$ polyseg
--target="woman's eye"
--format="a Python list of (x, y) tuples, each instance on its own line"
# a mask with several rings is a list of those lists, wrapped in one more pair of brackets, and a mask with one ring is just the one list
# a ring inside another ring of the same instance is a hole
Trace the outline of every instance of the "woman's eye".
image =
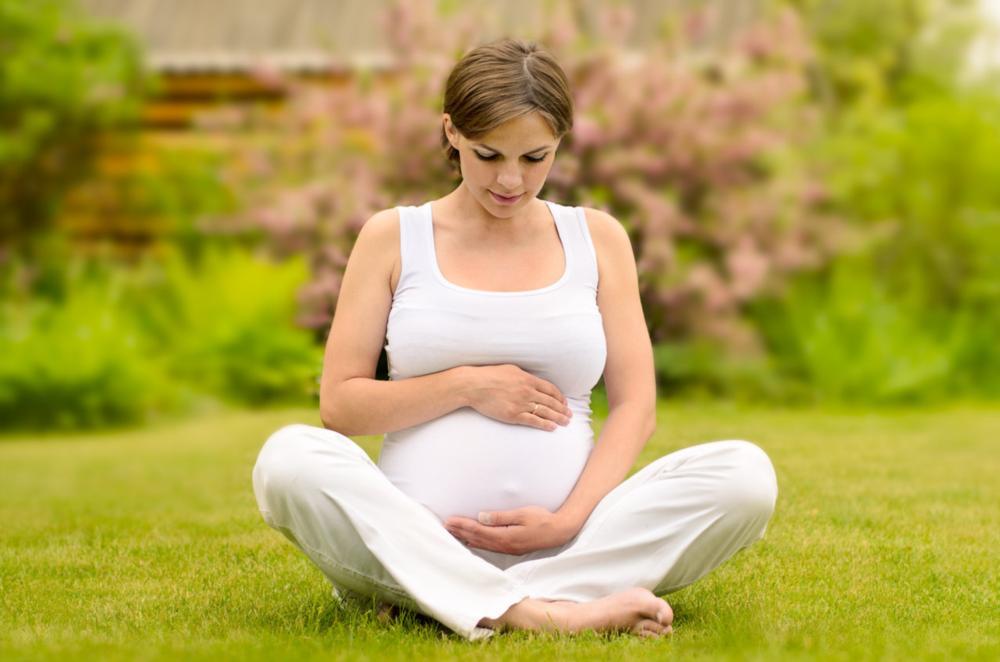
[[(497, 154), (487, 155), (480, 154), (479, 152), (475, 152), (476, 156), (481, 160), (486, 161), (491, 161), (495, 160), (498, 156)], [(524, 158), (530, 162), (535, 163), (543, 161), (547, 155), (541, 155), (543, 156), (535, 157), (525, 156)]]

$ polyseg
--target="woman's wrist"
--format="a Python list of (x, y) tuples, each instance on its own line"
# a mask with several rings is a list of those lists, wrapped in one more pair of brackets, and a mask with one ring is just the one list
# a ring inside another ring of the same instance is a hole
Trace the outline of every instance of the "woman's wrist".
[(564, 533), (567, 540), (573, 538), (582, 528), (586, 518), (577, 511), (561, 508), (554, 513), (559, 527)]
[(459, 407), (467, 407), (472, 406), (473, 379), (472, 374), (472, 366), (465, 366), (463, 365), (450, 369), (449, 372), (452, 377), (453, 383), (452, 388), (457, 397)]

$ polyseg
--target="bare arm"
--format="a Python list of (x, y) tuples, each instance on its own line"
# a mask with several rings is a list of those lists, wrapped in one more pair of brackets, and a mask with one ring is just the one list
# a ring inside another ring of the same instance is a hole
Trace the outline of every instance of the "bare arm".
[[(546, 429), (568, 422), (564, 396), (555, 386), (512, 365), (482, 366), (461, 366), (422, 376), (389, 381), (375, 379), (375, 371), (384, 340), (392, 301), (391, 277), (399, 257), (399, 221), (397, 209), (378, 212), (362, 227), (347, 264), (326, 346), (320, 390), (320, 415), (324, 426), (346, 435), (381, 434), (420, 424), (467, 406), (499, 420)], [(525, 404), (531, 402), (541, 402), (537, 415), (527, 414)]]
[(604, 377), (609, 403), (609, 415), (602, 429), (599, 440), (573, 490), (557, 513), (575, 536), (599, 501), (625, 478), (656, 426), (656, 393), (652, 349), (640, 302), (636, 265), (628, 235), (619, 222), (608, 214), (597, 210), (586, 209), (587, 216), (598, 255), (600, 278), (597, 298), (603, 320), (608, 349)]
[(346, 267), (333, 320), (326, 344), (320, 390), (320, 413), (324, 426), (346, 435), (383, 433), (418, 424), (450, 412), (465, 405), (462, 367), (410, 379), (395, 381), (375, 380), (375, 371), (384, 340), (392, 296), (390, 279), (399, 256), (399, 219), (397, 209), (378, 212), (364, 224), (357, 238)]

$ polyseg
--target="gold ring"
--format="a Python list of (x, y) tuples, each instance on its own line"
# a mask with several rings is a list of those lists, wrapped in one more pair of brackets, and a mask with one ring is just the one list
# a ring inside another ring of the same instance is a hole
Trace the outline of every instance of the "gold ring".
[(536, 402), (533, 407), (530, 413), (534, 415), (539, 405), (540, 404)]

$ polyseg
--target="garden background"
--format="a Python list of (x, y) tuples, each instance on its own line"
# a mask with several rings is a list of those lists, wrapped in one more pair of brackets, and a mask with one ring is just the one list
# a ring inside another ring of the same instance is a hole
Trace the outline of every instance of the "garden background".
[[(349, 2), (215, 3), (95, 0), (7, 0), (0, 3), (0, 506), (10, 532), (0, 552), (0, 650), (27, 657), (80, 653), (121, 655), (324, 653), (480, 655), (419, 621), (378, 622), (370, 608), (333, 606), (319, 574), (258, 520), (248, 482), (255, 451), (281, 422), (319, 422), (316, 407), (323, 346), (349, 250), (362, 223), (379, 209), (437, 198), (457, 185), (439, 146), (440, 102), (446, 73), (466, 49), (503, 34), (538, 41), (565, 65), (577, 112), (541, 198), (607, 209), (627, 227), (633, 243), (661, 398), (659, 428), (638, 464), (683, 445), (725, 437), (751, 437), (773, 455), (783, 493), (767, 540), (678, 597), (679, 627), (666, 649), (715, 657), (771, 654), (813, 657), (998, 656), (998, 502), (1000, 355), (1000, 14), (997, 3), (951, 0), (696, 2)], [(597, 654), (601, 646), (632, 656), (665, 652), (619, 639), (568, 642), (524, 635), (491, 645), (496, 656)], [(597, 428), (607, 410), (601, 385), (593, 395)], [(849, 575), (852, 599), (833, 602)], [(950, 612), (948, 636), (933, 632)], [(864, 638), (840, 631), (845, 618)], [(378, 439), (358, 439), (375, 456)]]

